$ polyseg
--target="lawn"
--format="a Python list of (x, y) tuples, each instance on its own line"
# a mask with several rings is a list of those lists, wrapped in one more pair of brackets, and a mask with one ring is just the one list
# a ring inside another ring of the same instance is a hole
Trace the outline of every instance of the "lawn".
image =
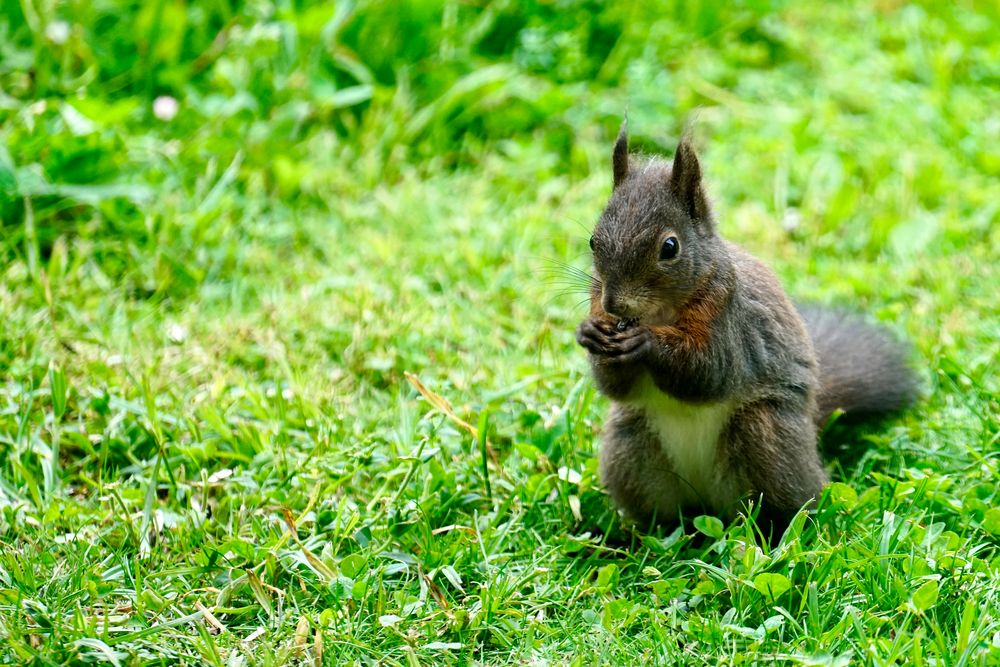
[[(0, 1), (0, 664), (645, 664), (1000, 665), (1000, 38), (1000, 7), (994, 2), (618, 2), (580, 0), (349, 2), (151, 0), (147, 3)], [(615, 515), (596, 475), (596, 436), (608, 402), (595, 392), (573, 330), (587, 312), (577, 269), (588, 270), (588, 235), (611, 189), (610, 146), (626, 108), (635, 147), (669, 154), (685, 126), (694, 134), (723, 233), (771, 265), (794, 297), (864, 311), (910, 342), (925, 394), (916, 407), (875, 424), (833, 424), (823, 441), (834, 481), (812, 514), (802, 513), (780, 543), (759, 543), (752, 521), (691, 517), (681, 529), (641, 532)]]

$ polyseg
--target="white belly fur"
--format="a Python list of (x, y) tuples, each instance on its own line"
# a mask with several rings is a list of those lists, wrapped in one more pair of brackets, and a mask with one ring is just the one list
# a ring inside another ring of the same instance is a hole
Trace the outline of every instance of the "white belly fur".
[(660, 391), (648, 376), (642, 379), (628, 403), (642, 409), (664, 452), (670, 460), (679, 479), (677, 492), (686, 502), (703, 504), (714, 509), (724, 509), (738, 498), (735, 480), (719, 463), (719, 439), (733, 412), (733, 401), (699, 404), (680, 401)]

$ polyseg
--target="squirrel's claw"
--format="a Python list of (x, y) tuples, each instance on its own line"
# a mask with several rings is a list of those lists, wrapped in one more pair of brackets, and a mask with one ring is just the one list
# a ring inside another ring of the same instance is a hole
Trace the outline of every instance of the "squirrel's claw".
[(646, 327), (635, 327), (618, 335), (615, 342), (616, 350), (608, 356), (618, 363), (630, 363), (643, 360), (651, 350), (654, 342), (651, 332)]
[(637, 361), (643, 358), (649, 351), (653, 343), (651, 333), (646, 327), (633, 327), (621, 332), (617, 331), (614, 326), (607, 322), (591, 318), (581, 323), (577, 330), (577, 342), (592, 354), (610, 362), (625, 363)]
[(608, 342), (607, 334), (600, 329), (592, 318), (581, 323), (577, 330), (576, 335), (577, 343), (593, 354), (606, 354)]

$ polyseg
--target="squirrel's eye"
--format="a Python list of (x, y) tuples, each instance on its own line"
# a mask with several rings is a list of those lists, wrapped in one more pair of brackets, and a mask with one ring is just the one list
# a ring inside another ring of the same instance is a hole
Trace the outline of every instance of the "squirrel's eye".
[(589, 245), (592, 251), (593, 251), (595, 246), (594, 242), (594, 238), (592, 235), (589, 240)]
[(663, 241), (660, 253), (659, 261), (669, 260), (675, 258), (678, 254), (680, 247), (677, 237), (669, 237)]

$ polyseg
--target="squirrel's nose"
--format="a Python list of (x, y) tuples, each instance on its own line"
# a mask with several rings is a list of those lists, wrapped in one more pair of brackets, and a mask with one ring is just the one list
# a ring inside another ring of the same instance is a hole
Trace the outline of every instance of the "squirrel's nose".
[(617, 311), (615, 294), (612, 290), (605, 288), (602, 293), (601, 303), (604, 311), (613, 317), (619, 317)]
[(616, 318), (623, 319), (633, 316), (628, 305), (628, 300), (622, 298), (621, 294), (616, 290), (605, 288), (602, 294), (602, 306), (606, 313)]

